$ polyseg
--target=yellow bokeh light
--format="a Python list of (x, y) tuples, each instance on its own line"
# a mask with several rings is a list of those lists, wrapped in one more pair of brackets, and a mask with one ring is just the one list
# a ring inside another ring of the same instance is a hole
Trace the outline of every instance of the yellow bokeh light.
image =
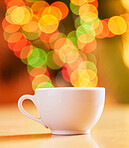
[(73, 86), (76, 87), (95, 87), (97, 85), (98, 79), (98, 78), (95, 72), (91, 70), (86, 70), (78, 69), (73, 72), (72, 73), (70, 77), (70, 80)]
[(89, 80), (89, 79), (80, 78), (79, 76), (79, 78), (74, 85), (74, 87), (87, 87), (90, 81)]
[(79, 14), (82, 19), (87, 22), (92, 22), (97, 19), (98, 15), (98, 10), (97, 9), (94, 5), (90, 4), (84, 4), (86, 5), (82, 5), (79, 10)]
[(125, 20), (120, 16), (114, 16), (110, 18), (108, 23), (108, 27), (111, 32), (116, 35), (121, 35), (126, 32), (127, 28), (127, 25)]
[(88, 1), (86, 0), (70, 0), (72, 4), (73, 3), (75, 5), (79, 6), (83, 5)]
[(74, 86), (77, 85), (77, 82), (79, 78), (80, 73), (83, 73), (81, 72), (85, 70), (77, 69), (74, 71), (73, 71), (70, 77), (71, 84)]
[(13, 6), (9, 8), (8, 7), (7, 13), (8, 15), (6, 17), (7, 22), (11, 23), (9, 24), (14, 24), (11, 18), (11, 15), (13, 11), (17, 8), (19, 8), (17, 6)]
[(97, 85), (98, 79), (97, 75), (94, 71), (90, 70), (87, 70), (88, 76), (89, 74), (90, 82), (87, 87), (95, 87)]
[(32, 83), (33, 89), (35, 89), (42, 83), (47, 84), (45, 83), (51, 82), (50, 78), (46, 75), (42, 74), (41, 75), (37, 75), (33, 80)]
[(11, 14), (11, 19), (14, 24), (16, 24), (23, 25), (27, 23), (31, 20), (32, 16), (30, 8), (29, 9), (26, 7), (21, 6), (23, 7), (18, 7), (13, 10)]
[(39, 21), (39, 26), (42, 32), (47, 33), (52, 33), (56, 31), (58, 29), (59, 23), (58, 19), (54, 16), (50, 14), (49, 14), (42, 16), (40, 20)]
[(24, 18), (25, 15), (24, 10), (22, 7), (18, 7), (15, 9), (14, 10), (11, 15), (11, 17), (12, 21), (16, 24), (20, 24)]
[(90, 80), (89, 76), (86, 70), (82, 70), (79, 74), (79, 78), (78, 79), (74, 85), (76, 87), (87, 87), (88, 84)]
[(62, 16), (62, 14), (59, 8), (52, 6), (48, 6), (50, 7), (46, 7), (43, 11), (42, 16), (49, 14), (54, 16), (59, 20), (61, 20)]

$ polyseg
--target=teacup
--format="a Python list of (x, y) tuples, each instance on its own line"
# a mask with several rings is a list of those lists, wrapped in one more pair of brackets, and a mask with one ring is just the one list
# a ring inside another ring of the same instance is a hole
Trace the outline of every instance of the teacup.
[[(87, 88), (79, 87), (62, 87), (58, 88), (40, 88), (35, 90), (35, 94), (33, 95), (24, 95), (20, 98), (18, 102), (18, 106), (21, 112), (28, 117), (36, 121), (37, 121), (47, 128), (51, 129), (51, 133), (54, 134), (64, 135), (81, 134), (86, 134), (90, 133), (91, 128), (94, 126), (99, 119), (102, 113), (104, 105), (105, 99), (105, 88), (99, 87), (85, 87)], [(30, 99), (35, 105), (40, 115), (40, 118), (33, 117), (24, 110), (22, 104), (24, 100), (29, 99)]]

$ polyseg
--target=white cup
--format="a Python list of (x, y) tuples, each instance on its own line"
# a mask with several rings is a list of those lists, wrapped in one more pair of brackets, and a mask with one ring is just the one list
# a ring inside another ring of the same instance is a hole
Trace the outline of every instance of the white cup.
[[(90, 133), (91, 128), (94, 126), (99, 119), (102, 113), (104, 105), (105, 97), (105, 88), (99, 87), (90, 87), (85, 88), (81, 87), (82, 88), (68, 87), (62, 87), (60, 88), (40, 88), (35, 90), (35, 95), (24, 95), (20, 98), (18, 102), (18, 106), (21, 112), (28, 117), (36, 121), (37, 121), (43, 125), (47, 128), (51, 129), (52, 134), (66, 135), (79, 134), (85, 134)], [(40, 118), (33, 117), (24, 110), (22, 104), (24, 100), (29, 99), (30, 99), (35, 105), (40, 115)]]

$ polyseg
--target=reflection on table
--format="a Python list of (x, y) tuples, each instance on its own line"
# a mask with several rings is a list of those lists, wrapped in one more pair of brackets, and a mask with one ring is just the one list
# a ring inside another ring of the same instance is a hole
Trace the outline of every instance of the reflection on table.
[[(28, 147), (35, 148), (88, 148), (121, 148), (129, 148), (129, 105), (106, 105), (103, 113), (100, 119), (93, 129), (91, 130), (91, 134), (89, 135), (64, 136), (59, 136), (53, 135), (52, 136), (50, 130), (43, 127), (43, 126), (36, 122), (22, 115), (18, 109), (17, 104), (12, 104), (14, 105), (4, 106), (0, 106), (0, 148), (21, 148), (25, 147), (30, 148)], [(31, 106), (26, 109), (32, 114), (36, 116), (37, 116), (36, 110)]]

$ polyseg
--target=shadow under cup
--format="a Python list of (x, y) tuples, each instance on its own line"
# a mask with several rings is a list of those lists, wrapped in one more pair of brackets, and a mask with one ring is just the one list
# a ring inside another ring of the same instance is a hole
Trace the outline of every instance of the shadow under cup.
[[(36, 89), (35, 91), (35, 95), (25, 95), (20, 98), (18, 102), (18, 106), (21, 112), (28, 117), (34, 120), (39, 122), (47, 128), (51, 129), (52, 134), (66, 135), (79, 134), (85, 134), (90, 133), (91, 128), (94, 126), (99, 119), (102, 113), (104, 105), (105, 97), (105, 88), (99, 87), (89, 87), (84, 88), (66, 87), (62, 87), (60, 88), (44, 88)], [(37, 118), (32, 116), (25, 111), (22, 105), (22, 103), (25, 99), (29, 99), (34, 103), (37, 108), (41, 118)]]

